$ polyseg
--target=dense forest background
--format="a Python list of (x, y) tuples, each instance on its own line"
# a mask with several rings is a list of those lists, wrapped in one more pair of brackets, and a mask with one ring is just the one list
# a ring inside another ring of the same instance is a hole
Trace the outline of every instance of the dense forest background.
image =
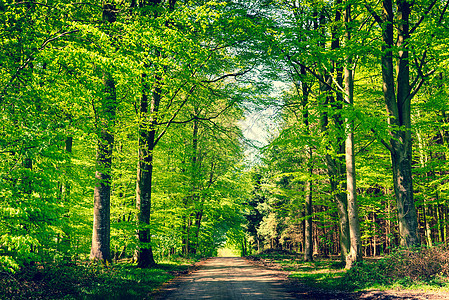
[[(307, 261), (319, 256), (340, 255), (348, 268), (363, 256), (386, 254), (396, 247), (447, 244), (449, 231), (448, 176), (449, 127), (448, 104), (449, 2), (440, 0), (326, 1), (212, 1), (140, 0), (99, 2), (91, 1), (0, 1), (0, 262), (3, 270), (12, 271), (34, 262), (98, 260), (108, 263), (126, 258), (145, 268), (173, 256), (213, 257), (224, 244), (246, 255), (269, 248), (302, 252)], [(267, 143), (263, 145), (245, 135), (244, 118), (272, 111), (270, 118), (261, 119), (269, 131)], [(249, 159), (247, 153), (259, 153)]]

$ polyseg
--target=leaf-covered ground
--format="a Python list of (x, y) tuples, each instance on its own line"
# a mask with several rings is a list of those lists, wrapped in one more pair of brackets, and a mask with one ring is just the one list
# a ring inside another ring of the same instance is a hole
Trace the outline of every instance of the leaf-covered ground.
[[(350, 272), (343, 270), (338, 257), (322, 258), (316, 257), (313, 262), (304, 262), (301, 255), (284, 251), (270, 251), (246, 258), (253, 263), (265, 267), (287, 272), (290, 279), (287, 289), (299, 299), (449, 299), (449, 278), (445, 274), (446, 270), (439, 260), (449, 258), (443, 250), (401, 251), (386, 257), (375, 259), (367, 259)], [(195, 268), (191, 261), (179, 261), (159, 265), (151, 269), (138, 269), (135, 265), (123, 262), (107, 266), (84, 263), (34, 265), (23, 268), (15, 274), (0, 273), (0, 299), (151, 299), (154, 294), (164, 283), (177, 276), (181, 276)], [(417, 277), (418, 270), (425, 273)]]
[[(286, 251), (268, 251), (261, 254), (248, 257), (254, 263), (270, 268), (287, 271), (291, 279), (290, 284), (291, 291), (300, 299), (449, 299), (449, 278), (442, 276), (435, 276), (429, 279), (403, 277), (391, 278), (391, 274), (384, 268), (385, 261), (389, 262), (397, 256), (373, 259), (368, 259), (350, 272), (343, 269), (338, 257), (321, 258), (317, 257), (313, 262), (304, 262), (300, 255)], [(401, 257), (403, 262), (407, 263), (406, 258)], [(429, 256), (427, 261), (432, 260)]]
[(107, 266), (81, 263), (77, 264), (35, 265), (26, 267), (14, 274), (0, 273), (0, 299), (128, 299), (147, 299), (151, 297), (151, 293), (165, 282), (180, 274), (187, 273), (191, 265), (187, 261), (183, 263), (171, 263), (161, 264), (151, 269), (139, 269), (134, 265), (127, 263), (120, 263)]

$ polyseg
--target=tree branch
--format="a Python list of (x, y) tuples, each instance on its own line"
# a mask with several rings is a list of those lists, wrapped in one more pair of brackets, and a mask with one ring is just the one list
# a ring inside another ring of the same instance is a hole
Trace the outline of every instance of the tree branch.
[(382, 19), (374, 10), (368, 3), (365, 3), (365, 7), (375, 20), (379, 25), (383, 25), (382, 24), (384, 21)]
[(383, 138), (379, 136), (377, 132), (376, 133), (375, 129), (371, 128), (371, 130), (378, 140), (391, 152), (393, 151), (393, 150), (390, 144), (387, 143)]
[[(21, 71), (28, 66), (30, 62), (34, 59), (33, 54), (34, 56), (34, 53), (30, 55), (30, 56), (22, 65), (17, 68), (15, 73), (8, 82), (9, 83), (5, 86), (0, 95), (0, 103), (1, 101), (1, 95), (5, 94), (5, 92), (10, 86), (18, 76), (20, 72)], [(81, 30), (78, 29), (70, 31), (64, 32), (52, 38), (48, 38), (48, 39), (44, 41), (38, 49), (38, 51), (42, 51), (49, 43), (64, 36), (74, 33), (78, 32)]]
[(214, 83), (222, 80), (228, 77), (232, 77), (236, 78), (236, 77), (244, 75), (252, 70), (255, 67), (251, 67), (251, 68), (246, 70), (235, 73), (232, 73), (226, 74), (211, 80), (204, 80), (200, 82), (207, 83)]
[[(173, 122), (176, 117), (181, 110), (182, 108), (187, 102), (190, 96), (191, 96), (197, 85), (196, 84), (192, 86), (185, 98), (176, 111), (172, 116), (170, 120), (167, 122), (165, 127), (155, 140), (154, 144), (155, 146), (167, 131), (169, 127)], [(161, 123), (157, 125), (161, 125), (163, 123)]]
[[(433, 7), (437, 2), (437, 0), (434, 0), (429, 6), (423, 13), (421, 17), (414, 26), (410, 29), (409, 34), (412, 34), (419, 26), (428, 14)], [(448, 2), (449, 3), (447, 0), (446, 6)]]

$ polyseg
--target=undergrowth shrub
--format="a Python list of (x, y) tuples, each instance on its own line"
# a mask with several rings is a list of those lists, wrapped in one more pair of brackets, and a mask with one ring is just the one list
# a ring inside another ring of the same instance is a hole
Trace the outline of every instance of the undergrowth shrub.
[(429, 248), (425, 247), (414, 249), (402, 249), (395, 252), (385, 259), (388, 264), (388, 276), (395, 278), (409, 278), (414, 281), (419, 280), (429, 280), (437, 276), (442, 276), (449, 277), (449, 249), (443, 245)]
[(398, 283), (409, 284), (421, 281), (429, 282), (442, 281), (449, 281), (449, 248), (442, 245), (430, 248), (422, 247), (411, 249), (398, 249), (391, 254), (376, 262), (363, 262), (359, 263), (345, 274), (345, 281), (355, 286), (364, 287), (375, 284), (385, 285), (386, 284)]

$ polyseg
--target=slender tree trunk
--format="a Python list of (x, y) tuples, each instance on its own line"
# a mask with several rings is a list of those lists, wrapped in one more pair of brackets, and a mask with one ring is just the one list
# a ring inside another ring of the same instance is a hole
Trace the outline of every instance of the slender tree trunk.
[[(326, 162), (332, 193), (337, 205), (339, 221), (341, 256), (343, 263), (346, 259), (346, 255), (349, 251), (349, 227), (347, 209), (347, 200), (346, 195), (343, 191), (344, 189), (340, 184), (343, 178), (344, 171), (341, 159), (334, 158), (330, 154), (326, 154)], [(327, 113), (323, 111), (321, 119), (321, 130), (326, 136), (328, 128), (328, 120)], [(344, 150), (342, 146), (344, 147), (344, 143), (338, 140), (334, 146), (337, 147), (337, 152), (339, 155), (344, 154)], [(329, 93), (328, 85), (324, 84), (321, 84), (321, 91), (325, 93)], [(330, 98), (333, 102), (332, 97), (326, 97), (327, 99), (323, 104), (323, 106), (327, 106)], [(331, 80), (330, 76), (326, 76), (325, 78), (328, 84), (331, 85)], [(333, 120), (338, 121), (338, 116), (337, 118)]]
[(447, 218), (447, 212), (448, 210), (446, 204), (444, 207), (444, 214), (443, 212), (444, 219), (443, 217), (444, 235), (443, 234), (444, 245), (448, 246), (447, 245), (447, 233), (448, 229)]
[(151, 100), (148, 99), (147, 92), (149, 89), (147, 82), (147, 75), (142, 73), (143, 89), (140, 105), (139, 142), (139, 154), (136, 189), (136, 204), (138, 212), (138, 229), (137, 233), (140, 245), (137, 254), (138, 267), (143, 268), (151, 267), (155, 265), (151, 242), (150, 220), (151, 212), (151, 200), (152, 186), (153, 164), (157, 122), (157, 115), (161, 98), (161, 77), (156, 74)]
[[(312, 205), (313, 185), (312, 181), (313, 169), (312, 165), (313, 153), (311, 146), (307, 146), (306, 149), (308, 156), (307, 161), (308, 167), (308, 177), (305, 188), (305, 210), (304, 233), (304, 261), (312, 261), (313, 259), (312, 227)], [(308, 107), (309, 96), (310, 90), (308, 85), (305, 80), (306, 74), (306, 69), (302, 65), (300, 70), (302, 78), (301, 79), (302, 100), (303, 120), (306, 134), (310, 134), (309, 116)]]
[[(61, 245), (63, 250), (64, 256), (64, 260), (70, 261), (70, 254), (69, 250), (71, 246), (71, 231), (72, 229), (70, 225), (70, 210), (66, 207), (64, 215), (65, 221), (62, 229), (63, 233), (61, 241)], [(61, 199), (64, 203), (68, 203), (70, 194), (70, 185), (66, 178), (61, 182)], [(65, 150), (69, 157), (68, 162), (66, 166), (70, 168), (71, 161), (70, 156), (72, 152), (73, 144), (73, 137), (67, 136), (65, 142)]]
[(111, 262), (110, 245), (110, 201), (111, 187), (112, 157), (114, 138), (112, 132), (115, 121), (115, 115), (117, 104), (115, 82), (111, 74), (106, 71), (103, 75), (103, 82), (104, 88), (100, 111), (97, 117), (99, 130), (97, 146), (96, 167), (96, 171), (95, 176), (96, 182), (94, 190), (94, 213), (92, 243), (90, 257), (91, 260), (98, 260), (104, 262)]
[[(358, 206), (356, 184), (356, 170), (354, 148), (354, 121), (346, 119), (346, 130), (347, 128), (345, 146), (347, 193), (347, 205), (350, 241), (350, 247), (348, 255), (346, 257), (346, 269), (352, 268), (354, 262), (362, 261), (361, 237), (358, 213)], [(353, 62), (350, 54), (347, 54), (344, 71), (345, 75), (345, 103), (349, 109), (353, 109), (354, 74), (354, 71), (351, 69)], [(348, 44), (351, 38), (350, 27), (349, 23), (351, 22), (351, 6), (347, 5), (345, 12), (346, 34), (345, 40)]]
[[(154, 151), (157, 141), (156, 135), (158, 123), (158, 115), (160, 103), (162, 96), (162, 87), (163, 83), (162, 76), (167, 67), (159, 66), (154, 75), (154, 81), (151, 91), (151, 99), (148, 99), (148, 93), (151, 89), (148, 85), (146, 72), (142, 74), (142, 95), (139, 106), (139, 158), (137, 171), (136, 194), (136, 205), (138, 212), (138, 227), (137, 234), (139, 241), (139, 247), (136, 254), (137, 257), (138, 267), (143, 268), (154, 266), (155, 262), (152, 249), (150, 224), (151, 214), (152, 181), (154, 157)], [(163, 2), (160, 0), (151, 0), (139, 2), (140, 7), (149, 6), (155, 8)], [(175, 6), (176, 0), (168, 0), (169, 11), (173, 11)], [(161, 58), (161, 52), (156, 49), (155, 58)], [(130, 7), (134, 7), (138, 4), (133, 0)], [(155, 18), (159, 15), (156, 10), (152, 12)]]
[[(337, 139), (334, 141), (329, 141), (332, 145), (333, 150), (337, 155), (333, 156), (328, 153), (326, 157), (327, 166), (332, 190), (337, 206), (339, 220), (341, 257), (342, 262), (346, 262), (346, 256), (349, 252), (349, 248), (350, 238), (347, 208), (347, 197), (345, 192), (346, 188), (344, 183), (345, 179), (344, 175), (345, 171), (344, 162), (342, 158), (345, 154), (345, 140), (340, 136), (344, 130), (343, 121), (341, 115), (341, 111), (343, 104), (343, 96), (342, 92), (337, 92), (335, 97), (329, 95), (330, 87), (332, 82), (330, 74), (327, 79), (326, 89), (328, 94), (328, 103), (332, 107), (333, 113), (332, 119), (333, 123), (333, 128), (335, 128)], [(337, 32), (337, 25), (334, 25), (331, 32), (332, 36), (331, 49), (337, 51), (340, 47), (340, 39)], [(342, 68), (337, 61), (333, 62), (334, 67), (332, 72), (336, 71), (336, 80), (339, 86), (343, 86)], [(337, 0), (335, 4), (337, 6), (335, 14), (335, 24), (338, 24), (341, 20), (341, 10), (339, 7), (343, 1)], [(324, 128), (322, 123), (322, 129), (330, 130), (327, 125)]]
[(195, 236), (195, 243), (194, 254), (196, 254), (199, 247), (199, 237), (201, 226), (202, 219), (203, 215), (203, 209), (202, 206), (198, 212), (197, 211), (195, 223), (196, 227)]
[[(200, 199), (198, 194), (199, 190), (198, 176), (199, 168), (198, 163), (199, 165), (198, 150), (198, 143), (199, 123), (197, 118), (193, 120), (192, 145), (192, 155), (191, 178), (191, 192), (192, 206), (193, 210), (191, 214), (191, 220), (194, 219), (194, 225), (192, 231), (199, 230), (199, 225), (198, 221), (201, 222), (198, 218), (197, 203)], [(190, 250), (191, 254), (196, 252), (195, 248), (194, 248), (189, 245)], [(199, 113), (198, 114), (196, 107), (194, 113), (196, 117), (197, 117)], [(197, 231), (192, 234), (196, 237), (199, 232)], [(190, 241), (190, 236), (188, 236), (188, 241)]]
[[(426, 243), (428, 247), (432, 247), (433, 243), (432, 242), (430, 220), (428, 217), (429, 213), (428, 212), (428, 204), (427, 206), (428, 198), (427, 194), (429, 193), (428, 188), (423, 188), (423, 193), (424, 195), (422, 209), (423, 219), (425, 231)], [(426, 154), (424, 141), (420, 130), (417, 130), (416, 132), (418, 143), (419, 154), (420, 160), (420, 164), (421, 168), (425, 168), (427, 166), (428, 158), (427, 154)], [(426, 173), (427, 178), (431, 177), (432, 173)], [(420, 113), (418, 110), (418, 117), (420, 117)]]
[(313, 261), (313, 254), (312, 231), (312, 189), (313, 191), (311, 179), (310, 181), (309, 179), (306, 184), (306, 192), (307, 190), (306, 197), (305, 211), (306, 213), (305, 225), (304, 246), (304, 261)]

